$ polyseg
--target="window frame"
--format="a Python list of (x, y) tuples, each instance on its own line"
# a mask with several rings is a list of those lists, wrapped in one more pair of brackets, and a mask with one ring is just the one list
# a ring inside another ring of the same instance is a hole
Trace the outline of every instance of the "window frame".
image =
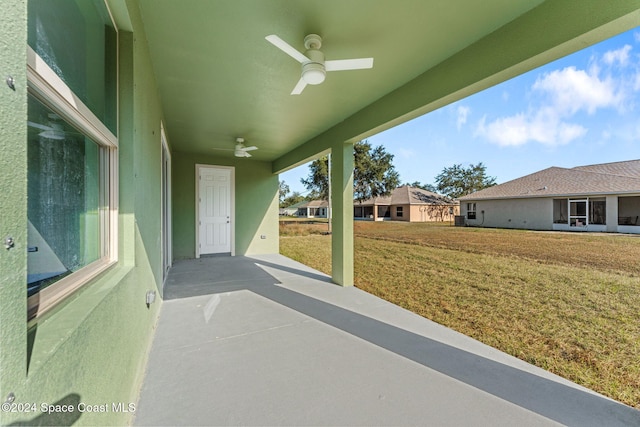
[(63, 81), (30, 46), (27, 46), (27, 65), (28, 93), (96, 143), (99, 147), (101, 170), (101, 202), (106, 204), (107, 210), (100, 212), (100, 258), (50, 285), (28, 298), (28, 319), (31, 320), (40, 316), (62, 301), (78, 289), (115, 264), (118, 260), (118, 139), (72, 91)]
[(475, 202), (467, 202), (467, 219), (474, 220), (477, 218), (477, 206)]
[(396, 217), (403, 217), (403, 206), (396, 206)]
[[(568, 223), (570, 227), (586, 227), (590, 224), (589, 211), (589, 198), (574, 199), (568, 198)], [(580, 205), (584, 207), (584, 214), (580, 214), (578, 211)], [(575, 214), (572, 213), (572, 205), (576, 205)]]

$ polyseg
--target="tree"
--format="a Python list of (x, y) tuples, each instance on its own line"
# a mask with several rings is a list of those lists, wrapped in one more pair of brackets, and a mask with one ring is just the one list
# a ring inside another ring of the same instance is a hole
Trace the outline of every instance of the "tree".
[(328, 190), (329, 186), (328, 177), (328, 156), (324, 156), (312, 162), (309, 166), (309, 174), (306, 179), (302, 177), (301, 182), (309, 191), (308, 196), (310, 200), (320, 199), (321, 200), (328, 200)]
[(289, 207), (296, 204), (306, 200), (306, 197), (301, 194), (300, 192), (294, 191), (287, 197), (283, 200), (280, 207)]
[[(373, 197), (387, 195), (399, 185), (399, 175), (392, 163), (393, 155), (389, 153), (381, 146), (373, 148), (366, 140), (354, 143), (354, 198), (358, 201), (363, 201)], [(328, 158), (325, 156), (311, 163), (309, 177), (301, 179), (302, 184), (310, 191), (309, 198), (328, 200)]]
[(279, 183), (279, 207), (282, 208), (287, 206), (284, 203), (285, 200), (290, 191), (290, 187), (282, 180), (280, 180)]
[(414, 181), (413, 183), (408, 183), (402, 184), (415, 188), (419, 188), (428, 191), (432, 192), (437, 193), (437, 190), (435, 186), (431, 184), (423, 184), (418, 181)]
[(436, 186), (438, 192), (452, 198), (456, 198), (496, 185), (496, 177), (490, 177), (486, 175), (486, 166), (481, 162), (476, 165), (471, 164), (468, 168), (464, 168), (461, 164), (455, 164), (450, 167), (445, 167), (441, 173), (435, 178)]

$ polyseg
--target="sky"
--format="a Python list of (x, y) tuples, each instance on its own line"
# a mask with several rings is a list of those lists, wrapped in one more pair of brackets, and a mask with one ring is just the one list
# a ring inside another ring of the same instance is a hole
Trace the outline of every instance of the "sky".
[[(486, 173), (501, 183), (553, 166), (570, 167), (601, 163), (640, 159), (640, 27), (614, 37), (391, 129), (368, 138), (372, 146), (382, 146), (394, 156), (393, 163), (403, 183), (416, 181), (433, 184), (437, 175), (446, 167), (461, 163), (464, 167), (481, 162), (486, 166)], [(299, 179), (308, 175), (309, 169), (306, 165), (280, 175), (292, 191), (307, 192)]]

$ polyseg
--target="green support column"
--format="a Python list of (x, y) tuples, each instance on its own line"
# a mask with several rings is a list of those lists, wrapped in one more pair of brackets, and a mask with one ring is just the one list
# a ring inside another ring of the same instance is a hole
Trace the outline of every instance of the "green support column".
[(344, 286), (354, 286), (354, 254), (353, 231), (353, 184), (354, 154), (353, 143), (340, 143), (332, 146), (331, 153), (331, 176), (332, 242), (332, 280), (337, 284)]

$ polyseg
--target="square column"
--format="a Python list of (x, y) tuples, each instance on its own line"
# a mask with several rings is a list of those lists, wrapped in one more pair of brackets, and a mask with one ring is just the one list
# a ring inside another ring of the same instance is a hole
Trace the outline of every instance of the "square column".
[(334, 283), (344, 286), (354, 286), (354, 253), (353, 230), (353, 186), (354, 154), (353, 143), (339, 143), (332, 146), (331, 155), (331, 198), (332, 220), (332, 279)]

